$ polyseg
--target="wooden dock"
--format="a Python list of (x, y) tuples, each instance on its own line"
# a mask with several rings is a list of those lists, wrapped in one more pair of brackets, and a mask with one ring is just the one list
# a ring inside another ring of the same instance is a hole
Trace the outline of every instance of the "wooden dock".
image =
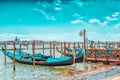
[(99, 42), (94, 42), (94, 41), (89, 44), (87, 43), (86, 38), (86, 30), (84, 29), (84, 30), (79, 32), (80, 36), (83, 36), (84, 41), (83, 42), (83, 47), (85, 50), (85, 61), (88, 62), (88, 61), (95, 62), (101, 62), (109, 64), (111, 63), (120, 64), (120, 42), (116, 41), (118, 42), (112, 42), (108, 41), (110, 42), (105, 41), (107, 42), (103, 42), (97, 41)]
[(120, 64), (120, 49), (110, 49), (112, 50), (108, 49), (100, 49), (96, 48), (98, 49), (92, 48), (94, 49), (90, 48), (92, 49), (86, 49), (85, 60), (85, 61), (98, 62), (102, 62), (108, 64), (112, 63), (119, 64)]

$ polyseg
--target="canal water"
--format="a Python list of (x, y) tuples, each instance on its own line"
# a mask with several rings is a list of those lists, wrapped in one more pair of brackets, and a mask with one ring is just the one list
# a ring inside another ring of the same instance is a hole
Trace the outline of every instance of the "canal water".
[[(67, 66), (38, 66), (38, 64), (35, 68), (35, 70), (33, 66), (33, 65), (22, 64), (20, 63), (16, 63), (16, 70), (14, 73), (13, 68), (13, 61), (11, 60), (7, 57), (6, 61), (7, 59), (6, 66), (4, 63), (4, 56), (0, 50), (0, 80), (57, 80), (55, 79), (61, 80), (58, 75), (58, 78), (55, 77), (54, 79), (54, 76), (59, 74), (62, 78), (63, 79), (64, 76), (61, 76), (63, 72), (64, 73), (66, 71), (74, 71), (85, 70), (84, 66), (87, 65), (89, 69), (90, 67), (91, 66), (98, 65), (98, 63), (79, 63)], [(107, 77), (113, 76), (119, 73), (120, 73), (120, 69), (116, 69), (114, 68), (107, 72), (94, 74), (94, 75), (87, 76), (84, 78), (76, 78), (73, 80), (101, 80)], [(46, 50), (44, 50), (48, 52), (50, 51)], [(56, 54), (58, 54), (57, 52)]]
[(4, 56), (0, 51), (0, 80), (42, 80), (40, 79), (46, 80), (50, 80), (54, 79), (55, 74), (57, 74), (63, 71), (76, 70), (78, 67), (82, 69), (83, 63), (76, 64), (76, 66), (72, 65), (68, 66), (58, 66), (54, 67), (53, 65), (53, 67), (49, 66), (36, 66), (35, 71), (33, 65), (29, 65), (25, 64), (16, 63), (16, 70), (14, 73), (13, 68), (13, 64), (12, 60), (11, 60), (7, 57), (6, 61), (7, 59), (6, 66), (4, 63)]
[[(6, 58), (6, 64), (5, 66), (4, 59), (4, 54), (3, 56), (2, 51), (0, 51), (0, 80), (54, 80), (54, 77), (52, 76), (56, 76), (55, 75), (65, 71), (69, 71), (73, 70), (84, 69), (83, 65), (85, 64), (83, 63), (79, 63), (75, 65), (63, 66), (40, 66), (36, 65), (35, 70), (33, 66), (33, 65), (22, 64), (20, 63), (16, 63), (16, 70), (14, 73), (13, 68), (13, 61), (7, 57)], [(45, 51), (45, 55), (51, 55), (48, 53), (50, 53), (49, 51), (51, 50), (48, 49), (43, 50)], [(29, 53), (32, 53), (31, 47), (30, 46), (28, 50), (23, 50)], [(40, 53), (38, 52), (42, 53), (42, 50), (36, 50), (36, 53)], [(56, 52), (56, 57), (60, 56), (61, 54)], [(13, 48), (13, 46), (7, 46), (7, 48)], [(11, 50), (10, 50), (11, 52), (13, 51)], [(17, 45), (16, 47), (18, 48)]]

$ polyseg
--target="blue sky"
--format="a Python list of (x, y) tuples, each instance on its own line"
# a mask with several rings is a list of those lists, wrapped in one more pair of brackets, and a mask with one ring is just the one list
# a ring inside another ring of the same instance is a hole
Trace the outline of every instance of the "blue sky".
[(120, 7), (119, 3), (120, 1), (116, 0), (80, 0), (82, 1), (78, 0), (70, 1), (66, 3), (64, 3), (60, 0), (54, 0), (53, 2), (43, 1), (27, 2), (21, 1), (23, 2), (6, 2), (0, 2), (0, 40), (13, 40), (17, 35), (20, 39), (24, 40), (29, 39), (34, 40), (32, 39), (39, 40), (43, 40), (50, 41), (48, 40), (67, 41), (81, 41), (84, 39), (83, 38), (79, 36), (79, 32), (84, 29), (88, 30), (87, 31), (87, 35), (88, 39), (98, 41), (98, 40), (103, 41), (119, 41), (120, 39), (120, 27), (119, 29), (120, 23)]

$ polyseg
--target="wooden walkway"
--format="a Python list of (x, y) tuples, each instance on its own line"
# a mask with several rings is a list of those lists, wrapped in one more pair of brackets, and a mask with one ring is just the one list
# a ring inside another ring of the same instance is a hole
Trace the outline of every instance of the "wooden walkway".
[(110, 63), (120, 64), (120, 50), (116, 49), (117, 50), (113, 49), (112, 50), (102, 49), (86, 49), (85, 60), (86, 61), (97, 62), (101, 62), (109, 64)]

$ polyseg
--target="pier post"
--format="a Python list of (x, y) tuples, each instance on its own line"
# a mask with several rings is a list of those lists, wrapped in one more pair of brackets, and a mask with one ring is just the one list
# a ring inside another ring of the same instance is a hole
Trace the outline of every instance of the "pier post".
[[(62, 46), (63, 43), (61, 41), (61, 52), (63, 52), (63, 44)], [(62, 57), (62, 54), (61, 55)]]
[(44, 41), (43, 43), (43, 56), (44, 54)]
[(68, 44), (68, 50), (69, 48), (68, 52), (68, 55), (70, 55), (70, 41)]
[(73, 53), (73, 63), (77, 62), (76, 61), (75, 58), (76, 60), (76, 42), (74, 42)]
[(21, 43), (19, 47), (20, 49), (20, 54), (21, 52)]
[[(88, 46), (87, 44), (86, 51), (86, 59), (88, 56)], [(86, 62), (88, 62), (87, 59)]]
[(84, 50), (86, 47), (86, 30), (84, 28)]
[(50, 40), (50, 55), (52, 58), (52, 42)]
[(97, 41), (97, 50), (99, 47), (99, 43)]
[(84, 28), (84, 43), (85, 55), (86, 57), (86, 30)]
[(64, 42), (64, 56), (66, 56), (66, 42)]
[(5, 66), (6, 64), (6, 43), (4, 46), (5, 51), (4, 60)]
[(96, 44), (94, 44), (94, 48), (95, 58), (95, 62), (97, 62), (96, 50)]
[(101, 41), (98, 42), (99, 46), (99, 50), (101, 48), (100, 45), (101, 47), (100, 42)]
[(118, 52), (119, 57), (119, 63), (120, 61), (120, 50), (118, 51), (119, 53)]
[(27, 44), (27, 51), (28, 49), (28, 45), (30, 44)]
[(53, 49), (54, 59), (55, 57), (55, 44), (53, 44)]
[[(106, 49), (106, 64), (109, 64), (108, 58), (109, 59), (108, 53), (108, 49)], [(109, 43), (107, 41), (106, 44), (107, 48), (109, 45)]]
[(33, 56), (33, 66), (35, 70), (35, 39), (32, 44)]
[(16, 46), (14, 41), (13, 43), (13, 47), (14, 49), (13, 48), (14, 52), (13, 65), (13, 69), (15, 72), (16, 68), (16, 57), (15, 59), (16, 54), (15, 51), (16, 53)]
[(102, 52), (101, 47), (102, 43), (101, 46), (99, 41), (99, 48), (100, 54), (100, 58), (102, 58)]
[(76, 51), (76, 42), (74, 42), (74, 43), (75, 53)]

